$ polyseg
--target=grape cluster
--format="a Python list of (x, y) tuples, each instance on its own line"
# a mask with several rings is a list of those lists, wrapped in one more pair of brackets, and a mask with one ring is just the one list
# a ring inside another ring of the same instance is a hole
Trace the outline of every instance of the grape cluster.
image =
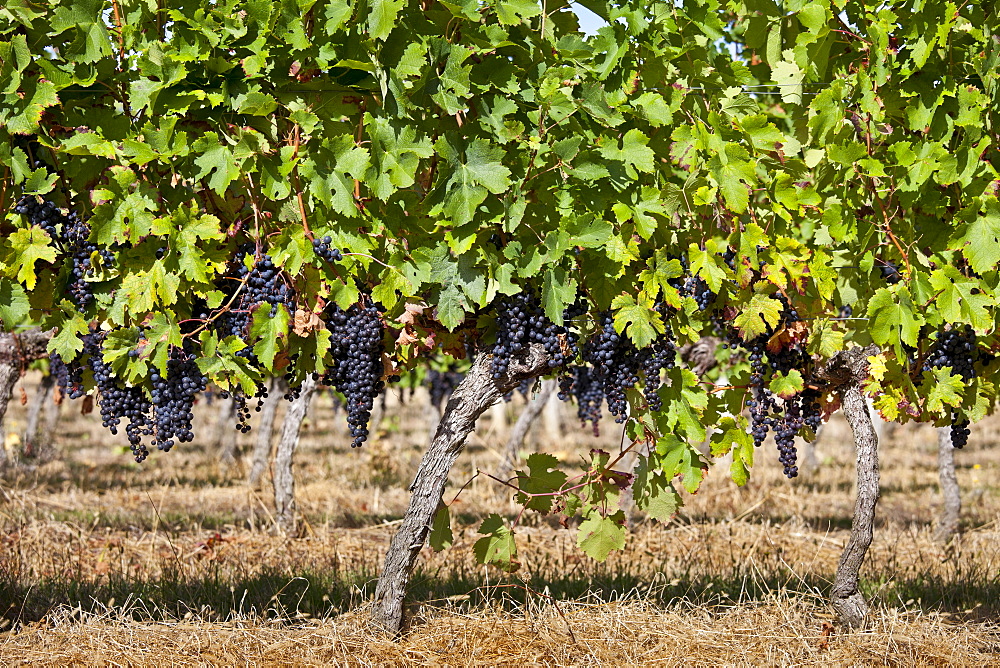
[[(533, 293), (526, 291), (514, 295), (501, 297), (497, 306), (497, 340), (492, 352), (492, 369), (494, 379), (501, 379), (509, 367), (511, 357), (526, 349), (532, 343), (538, 343), (543, 345), (547, 354), (549, 367), (554, 368), (562, 366), (575, 357), (576, 351), (573, 341), (565, 327), (555, 325), (545, 314), (540, 301)], [(564, 341), (567, 349), (564, 353)]]
[(312, 239), (313, 249), (316, 255), (325, 261), (331, 264), (342, 260), (342, 254), (339, 249), (331, 247), (332, 238), (329, 236), (325, 236), (320, 239)]
[(14, 211), (26, 217), (30, 224), (39, 226), (51, 237), (55, 244), (70, 258), (70, 278), (67, 289), (71, 301), (78, 309), (83, 310), (94, 301), (94, 295), (90, 284), (87, 279), (95, 275), (91, 259), (95, 253), (99, 253), (103, 261), (108, 264), (114, 261), (114, 254), (106, 249), (100, 249), (94, 244), (88, 242), (90, 231), (90, 225), (74, 211), (67, 216), (50, 200), (38, 201), (34, 196), (25, 196), (15, 205)]
[(269, 304), (271, 308), (269, 313), (271, 317), (276, 316), (278, 304), (284, 304), (291, 314), (295, 312), (294, 303), (295, 297), (294, 290), (282, 280), (279, 269), (274, 265), (270, 256), (265, 254), (258, 259), (253, 268), (248, 270), (244, 264), (240, 262), (237, 268), (237, 278), (241, 280), (246, 279), (246, 286), (244, 292), (243, 306), (249, 310), (260, 304)]
[(784, 415), (777, 420), (775, 426), (775, 441), (779, 454), (779, 462), (783, 465), (785, 477), (792, 478), (797, 477), (798, 471), (796, 464), (797, 460), (797, 451), (795, 445), (795, 437), (801, 429), (804, 423), (801, 410), (800, 398), (797, 396), (784, 402)]
[(582, 354), (583, 360), (592, 366), (602, 385), (603, 392), (610, 413), (615, 416), (616, 423), (623, 423), (627, 417), (627, 408), (626, 391), (639, 382), (639, 368), (636, 349), (629, 339), (618, 334), (615, 329), (611, 312), (604, 312), (600, 317), (600, 328), (595, 336), (584, 346)]
[(822, 422), (819, 390), (808, 388), (798, 395), (779, 401), (767, 387), (767, 381), (776, 373), (787, 374), (791, 369), (807, 370), (812, 360), (800, 344), (793, 340), (776, 343), (769, 349), (768, 345), (776, 331), (801, 320), (797, 311), (783, 294), (777, 298), (783, 305), (778, 326), (744, 342), (735, 330), (728, 330), (726, 347), (734, 349), (742, 347), (746, 349), (750, 370), (749, 386), (753, 396), (746, 402), (751, 422), (751, 434), (756, 448), (766, 440), (769, 431), (773, 430), (781, 464), (787, 477), (792, 478), (798, 475), (795, 438), (804, 425), (815, 431)]
[(959, 421), (954, 421), (950, 428), (952, 444), (954, 448), (960, 449), (964, 447), (968, 442), (969, 437), (971, 433), (969, 420), (961, 420)]
[(698, 307), (699, 311), (706, 311), (715, 300), (716, 296), (710, 289), (707, 283), (700, 276), (692, 275), (685, 277), (681, 291), (681, 296), (689, 296), (694, 299)]
[(327, 312), (327, 327), (331, 333), (331, 353), (335, 363), (323, 378), (324, 384), (332, 386), (344, 396), (346, 401), (347, 421), (353, 438), (352, 447), (360, 447), (368, 438), (368, 424), (375, 399), (384, 388), (382, 358), (384, 350), (383, 338), (385, 329), (378, 309), (374, 305), (355, 304), (345, 311), (332, 302)]
[(879, 268), (883, 279), (890, 284), (895, 284), (902, 280), (902, 275), (898, 266), (890, 261), (880, 261)]
[(587, 421), (591, 422), (594, 436), (599, 436), (599, 423), (602, 416), (601, 405), (604, 399), (604, 390), (600, 380), (591, 368), (582, 366), (574, 366), (567, 369), (565, 373), (560, 377), (558, 399), (566, 401), (573, 397), (577, 403), (577, 414), (582, 426), (586, 426)]
[(181, 442), (191, 442), (194, 437), (191, 423), (193, 419), (192, 408), (197, 394), (207, 388), (207, 379), (200, 371), (195, 362), (195, 355), (180, 349), (173, 349), (167, 363), (167, 372), (165, 378), (155, 369), (150, 376), (152, 385), (151, 398), (155, 423), (155, 437), (154, 442), (160, 450), (169, 451), (174, 444), (174, 438)]
[(268, 396), (267, 388), (259, 382), (251, 398), (241, 388), (231, 392), (224, 391), (220, 393), (220, 398), (224, 399), (228, 399), (232, 398), (236, 415), (236, 430), (242, 433), (248, 433), (252, 430), (249, 422), (251, 415), (251, 411), (248, 404), (248, 399), (257, 399), (256, 412), (261, 412), (264, 401)]
[[(152, 403), (140, 386), (127, 386), (120, 382), (110, 365), (103, 358), (104, 333), (97, 330), (93, 330), (82, 337), (84, 346), (81, 358), (85, 360), (92, 373), (98, 393), (98, 400), (103, 426), (109, 429), (112, 434), (117, 434), (122, 419), (128, 419), (125, 430), (135, 460), (141, 463), (148, 455), (148, 450), (142, 442), (143, 437), (153, 435), (155, 430), (155, 423), (151, 415)], [(77, 361), (70, 365), (82, 367), (81, 362)]]
[(639, 351), (639, 362), (643, 372), (644, 380), (644, 397), (650, 410), (657, 413), (662, 409), (662, 400), (658, 393), (661, 383), (661, 370), (675, 367), (677, 357), (676, 346), (670, 326), (666, 324), (666, 332), (662, 334), (649, 346)]
[(67, 364), (58, 353), (53, 352), (50, 357), (50, 373), (54, 376), (62, 394), (72, 399), (81, 398), (85, 393), (83, 382), (83, 366), (73, 363)]
[[(220, 285), (226, 295), (225, 304), (236, 298), (228, 310), (215, 320), (214, 327), (221, 337), (234, 336), (245, 341), (249, 334), (253, 310), (263, 305), (270, 305), (269, 316), (275, 316), (279, 305), (283, 304), (291, 314), (295, 312), (295, 291), (283, 279), (280, 269), (274, 265), (272, 258), (266, 254), (258, 256), (251, 244), (243, 245), (228, 276), (224, 277)], [(244, 413), (249, 414), (245, 399), (240, 400), (238, 392), (233, 395), (237, 398), (238, 418), (238, 430), (249, 431), (246, 420), (241, 417)], [(254, 361), (255, 357), (251, 347), (247, 347), (235, 353), (241, 357)], [(248, 268), (244, 259), (253, 258), (253, 266)], [(257, 398), (262, 400), (258, 389)]]
[(961, 376), (966, 382), (976, 377), (975, 365), (978, 360), (978, 349), (975, 332), (969, 324), (963, 327), (952, 325), (949, 329), (938, 332), (934, 335), (935, 341), (923, 365), (922, 371), (930, 371), (936, 368), (950, 367), (954, 375)]
[(59, 241), (59, 232), (66, 224), (66, 218), (53, 202), (47, 200), (40, 202), (33, 196), (25, 196), (14, 205), (14, 212), (24, 216), (28, 219), (29, 224), (40, 227), (54, 240)]
[(446, 371), (439, 371), (435, 369), (430, 369), (427, 374), (424, 381), (429, 390), (431, 403), (439, 412), (443, 403), (453, 392), (458, 385), (464, 378), (464, 374), (455, 370), (454, 364)]

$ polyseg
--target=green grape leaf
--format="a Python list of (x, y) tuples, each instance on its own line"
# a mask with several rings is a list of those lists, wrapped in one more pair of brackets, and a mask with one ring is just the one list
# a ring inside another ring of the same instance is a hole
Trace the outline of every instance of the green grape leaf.
[(772, 80), (781, 92), (782, 101), (788, 104), (802, 104), (802, 83), (806, 74), (794, 60), (794, 53), (787, 49), (783, 53), (783, 59), (772, 66)]
[(526, 460), (528, 472), (518, 470), (516, 483), (520, 491), (516, 499), (527, 508), (546, 514), (551, 512), (554, 496), (530, 496), (537, 494), (551, 495), (561, 489), (568, 477), (565, 473), (556, 469), (560, 463), (557, 458), (549, 454), (533, 453)]
[(435, 552), (440, 552), (452, 546), (454, 539), (451, 527), (450, 514), (449, 507), (441, 500), (434, 515), (429, 536), (429, 543)]
[(266, 369), (273, 369), (275, 356), (287, 340), (290, 317), (288, 310), (284, 304), (278, 304), (273, 314), (271, 304), (263, 303), (254, 308), (250, 336), (258, 339), (252, 350)]
[(503, 518), (497, 514), (492, 514), (481, 523), (478, 534), (484, 534), (483, 538), (478, 539), (473, 546), (473, 550), (479, 563), (495, 565), (505, 572), (514, 572), (521, 566), (517, 559), (517, 549), (513, 531), (505, 525)]
[(728, 208), (735, 213), (744, 213), (748, 208), (750, 190), (757, 182), (755, 167), (747, 150), (742, 146), (733, 142), (729, 142), (724, 147), (722, 151), (711, 158), (708, 163), (708, 167), (716, 181)]
[(665, 523), (673, 517), (682, 503), (680, 497), (667, 477), (661, 472), (653, 470), (650, 458), (640, 456), (633, 488), (633, 498), (637, 508), (656, 520)]
[(713, 293), (718, 293), (727, 277), (725, 266), (714, 241), (709, 240), (705, 245), (705, 250), (701, 250), (697, 244), (693, 243), (689, 246), (688, 255), (691, 272), (704, 279)]
[(12, 331), (14, 327), (26, 319), (30, 311), (30, 306), (27, 294), (21, 285), (0, 276), (0, 331)]
[(891, 344), (899, 348), (901, 344), (917, 347), (919, 330), (924, 320), (922, 313), (911, 300), (909, 292), (901, 283), (891, 288), (879, 288), (868, 304), (867, 314), (870, 320), (868, 329), (874, 342), (880, 345)]
[(933, 382), (927, 383), (931, 388), (927, 396), (927, 409), (937, 413), (942, 411), (945, 406), (960, 406), (962, 402), (962, 396), (965, 386), (962, 377), (957, 375), (952, 375), (951, 367), (933, 369)]
[(599, 147), (599, 152), (605, 159), (620, 162), (639, 172), (653, 172), (655, 152), (648, 147), (649, 139), (640, 130), (632, 129), (623, 135), (620, 148), (615, 141), (603, 144)]
[(995, 196), (987, 199), (984, 213), (977, 215), (973, 221), (968, 224), (965, 234), (959, 241), (963, 242), (962, 252), (975, 272), (982, 274), (995, 269), (1000, 261), (1000, 202)]
[(380, 40), (384, 40), (389, 34), (395, 26), (398, 13), (405, 3), (404, 0), (371, 0), (370, 5), (371, 8), (368, 17), (368, 23), (369, 33), (372, 39)]
[(767, 388), (777, 396), (783, 399), (790, 399), (804, 390), (804, 380), (800, 371), (796, 369), (790, 369), (787, 374), (776, 371), (773, 376)]
[(632, 295), (620, 295), (612, 301), (612, 308), (614, 312), (614, 328), (620, 334), (624, 334), (627, 327), (627, 334), (637, 347), (644, 348), (657, 338), (658, 334), (665, 332), (662, 316), (653, 309), (652, 300), (640, 298), (640, 303), (636, 303)]
[(63, 360), (67, 362), (75, 358), (77, 354), (83, 350), (83, 342), (80, 337), (89, 332), (89, 326), (82, 313), (73, 311), (71, 316), (60, 324), (59, 330), (50, 340), (47, 347), (48, 352), (58, 354)]
[(596, 508), (592, 508), (578, 528), (577, 544), (587, 555), (599, 562), (604, 562), (613, 550), (620, 550), (624, 548), (626, 533), (624, 512), (620, 509), (612, 515), (606, 517)]
[(50, 172), (46, 167), (41, 167), (37, 169), (32, 170), (22, 186), (24, 194), (29, 194), (42, 195), (52, 191), (59, 177), (58, 172)]
[(779, 322), (783, 308), (780, 302), (765, 295), (757, 293), (752, 296), (751, 300), (736, 317), (733, 324), (737, 327), (744, 340), (750, 340), (776, 327)]
[(0, 262), (12, 268), (17, 268), (16, 278), (30, 290), (34, 290), (37, 280), (35, 264), (39, 260), (51, 263), (56, 261), (56, 251), (50, 244), (48, 235), (39, 227), (26, 228), (18, 229), (11, 234), (4, 245), (0, 247)]

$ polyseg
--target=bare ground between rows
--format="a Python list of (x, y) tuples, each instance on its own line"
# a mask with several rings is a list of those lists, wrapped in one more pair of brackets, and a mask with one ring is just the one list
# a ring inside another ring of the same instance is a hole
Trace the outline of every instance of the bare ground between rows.
[[(398, 645), (379, 640), (363, 621), (373, 582), (428, 434), (421, 403), (414, 400), (387, 417), (376, 441), (357, 452), (346, 446), (341, 415), (334, 417), (328, 397), (321, 397), (306, 424), (296, 466), (302, 533), (292, 538), (272, 534), (271, 490), (247, 488), (242, 465), (222, 467), (211, 444), (203, 440), (135, 466), (94, 418), (63, 409), (55, 462), (8, 471), (0, 481), (0, 610), (6, 629), (0, 656), (39, 662), (43, 647), (69, 662), (101, 659), (127, 647), (135, 664), (155, 650), (179, 662), (276, 662), (301, 650), (301, 662), (493, 663), (506, 651), (512, 663), (575, 663), (662, 659), (739, 663), (746, 645), (748, 663), (936, 663), (952, 649), (951, 665), (978, 662), (996, 649), (993, 625), (1000, 605), (1000, 519), (998, 419), (979, 425), (968, 448), (956, 455), (964, 502), (961, 539), (944, 548), (930, 537), (939, 504), (933, 428), (899, 428), (880, 445), (884, 480), (875, 542), (861, 576), (878, 612), (871, 628), (851, 641), (821, 635), (830, 616), (824, 600), (850, 523), (853, 458), (847, 425), (833, 421), (818, 448), (821, 470), (791, 483), (782, 477), (770, 444), (761, 449), (751, 483), (740, 489), (714, 468), (699, 494), (687, 496), (684, 511), (666, 527), (635, 516), (635, 530), (623, 552), (598, 565), (578, 553), (573, 532), (549, 518), (527, 515), (517, 534), (523, 567), (511, 577), (475, 565), (471, 552), (479, 521), (493, 511), (513, 518), (517, 510), (485, 477), (476, 478), (451, 507), (456, 524), (456, 545), (440, 554), (424, 549), (410, 599), (422, 606), (408, 638)], [(553, 444), (539, 428), (528, 441), (528, 448), (553, 452), (570, 464), (584, 461), (589, 448), (617, 449), (621, 439), (610, 420), (597, 440), (568, 418), (563, 438)], [(497, 428), (484, 419), (453, 476), (446, 501), (480, 469), (493, 470), (504, 442)], [(198, 434), (211, 433), (216, 410), (202, 405), (196, 411)], [(15, 433), (25, 407), (13, 405), (7, 431)], [(566, 623), (577, 636), (592, 644), (570, 643)], [(545, 595), (558, 599), (564, 620)]]

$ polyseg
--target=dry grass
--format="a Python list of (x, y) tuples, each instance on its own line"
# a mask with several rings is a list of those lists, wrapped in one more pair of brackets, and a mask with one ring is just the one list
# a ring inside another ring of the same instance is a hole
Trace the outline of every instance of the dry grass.
[[(517, 533), (524, 564), (513, 579), (475, 565), (470, 549), (480, 520), (491, 511), (513, 516), (515, 509), (485, 478), (475, 479), (454, 505), (456, 544), (444, 553), (425, 551), (411, 591), (415, 609), (410, 634), (399, 643), (383, 638), (367, 626), (365, 611), (383, 552), (408, 499), (405, 491), (428, 436), (417, 404), (393, 410), (378, 441), (359, 452), (349, 450), (325, 399), (314, 412), (297, 457), (298, 503), (304, 530), (293, 538), (271, 533), (270, 489), (248, 490), (242, 465), (222, 469), (212, 445), (202, 442), (153, 456), (140, 468), (119, 452), (93, 416), (63, 415), (57, 461), (7, 472), (0, 486), (0, 663), (60, 664), (153, 663), (206, 664), (594, 664), (598, 663), (983, 665), (995, 662), (1000, 646), (995, 623), (1000, 607), (1000, 495), (995, 484), (1000, 458), (995, 448), (1000, 420), (978, 428), (969, 447), (957, 457), (965, 502), (962, 537), (946, 548), (930, 539), (937, 506), (936, 439), (930, 428), (899, 429), (882, 445), (883, 489), (876, 539), (863, 572), (865, 591), (876, 603), (868, 630), (847, 635), (833, 631), (825, 596), (850, 524), (852, 450), (845, 424), (833, 423), (820, 446), (821, 470), (790, 484), (767, 450), (749, 485), (738, 489), (717, 470), (667, 527), (638, 518), (626, 550), (598, 565), (576, 551), (573, 534), (548, 518), (528, 515)], [(486, 418), (453, 477), (455, 491), (479, 468), (490, 470), (497, 460), (500, 443)], [(578, 460), (596, 441), (571, 423), (555, 449), (569, 462)], [(215, 410), (201, 406), (198, 434), (211, 434)], [(607, 433), (595, 445), (615, 450), (620, 434)], [(7, 425), (15, 432), (26, 409), (15, 406)]]

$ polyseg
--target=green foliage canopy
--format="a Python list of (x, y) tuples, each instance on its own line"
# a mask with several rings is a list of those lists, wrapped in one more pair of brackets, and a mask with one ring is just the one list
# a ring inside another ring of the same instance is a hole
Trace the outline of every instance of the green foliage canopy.
[[(14, 0), (0, 8), (0, 227), (0, 317), (6, 330), (28, 321), (59, 329), (51, 349), (70, 360), (90, 322), (123, 333), (109, 339), (105, 354), (129, 382), (141, 382), (180, 340), (198, 300), (219, 308), (218, 280), (241, 242), (264, 248), (297, 286), (299, 312), (256, 318), (247, 342), (198, 329), (199, 365), (217, 384), (252, 389), (263, 373), (279, 370), (293, 357), (299, 374), (323, 369), (329, 334), (295, 323), (330, 300), (346, 308), (368, 290), (400, 332), (393, 356), (405, 369), (433, 344), (449, 349), (490, 336), (490, 304), (498, 296), (532, 288), (555, 323), (581, 292), (596, 310), (612, 309), (616, 327), (641, 346), (665, 330), (657, 301), (679, 309), (669, 326), (684, 341), (714, 332), (716, 323), (670, 283), (682, 273), (680, 258), (717, 293), (723, 316), (747, 339), (774, 328), (785, 296), (805, 319), (794, 335), (821, 359), (852, 343), (880, 345), (868, 388), (887, 419), (979, 419), (994, 407), (997, 389), (987, 374), (965, 384), (943, 369), (925, 383), (919, 365), (930, 345), (929, 333), (950, 325), (972, 325), (985, 352), (995, 349), (1000, 223), (997, 96), (1000, 73), (1000, 24), (991, 3), (901, 0), (584, 1), (609, 24), (587, 38), (567, 4), (516, 0), (218, 0), (213, 2), (57, 0), (42, 5)], [(636, 499), (666, 516), (676, 507), (672, 479), (695, 491), (707, 467), (693, 446), (714, 424), (713, 453), (734, 451), (733, 478), (743, 483), (754, 460), (743, 416), (747, 370), (739, 365), (728, 372), (733, 391), (711, 392), (690, 370), (672, 370), (661, 413), (648, 414), (635, 393), (631, 435), (652, 438), (656, 446), (639, 471)], [(10, 212), (20, 193), (45, 195), (90, 217), (93, 243), (114, 253), (114, 263), (93, 255), (96, 302), (81, 313), (64, 297), (67, 268), (46, 234)], [(609, 487), (577, 490), (568, 504), (590, 513), (580, 542), (600, 557), (622, 541)], [(315, 257), (310, 239), (326, 235), (350, 253), (336, 269)], [(802, 391), (802, 376), (775, 378), (778, 394)], [(148, 327), (143, 355), (127, 356), (140, 342), (127, 332), (140, 322)], [(897, 265), (903, 280), (887, 284), (879, 267)], [(263, 366), (248, 365), (236, 352), (251, 345)], [(736, 250), (735, 269), (721, 258), (726, 247)], [(854, 320), (836, 319), (844, 304), (853, 307)]]

